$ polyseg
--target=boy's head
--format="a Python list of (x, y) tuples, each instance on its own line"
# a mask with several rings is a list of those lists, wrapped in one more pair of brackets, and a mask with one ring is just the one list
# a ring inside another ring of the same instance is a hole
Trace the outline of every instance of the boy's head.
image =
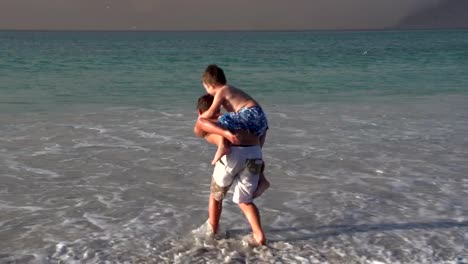
[(226, 85), (227, 81), (224, 72), (221, 68), (214, 64), (210, 64), (212, 65), (208, 65), (204, 72), (202, 76), (202, 82), (205, 87), (205, 89), (223, 86)]
[(208, 110), (211, 106), (213, 102), (214, 97), (213, 96), (209, 94), (202, 95), (204, 96), (199, 97), (197, 104), (197, 109), (199, 113), (200, 114)]

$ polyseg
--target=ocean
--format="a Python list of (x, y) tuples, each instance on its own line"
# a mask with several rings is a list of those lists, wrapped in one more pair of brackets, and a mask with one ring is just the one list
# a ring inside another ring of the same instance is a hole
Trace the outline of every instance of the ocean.
[[(468, 263), (468, 30), (427, 30), (421, 31), (194, 32), (78, 32), (0, 31), (0, 263), (383, 263)], [(210, 163), (216, 148), (193, 134), (197, 98), (204, 93), (200, 78), (204, 68), (214, 62), (225, 70), (229, 83), (244, 90), (256, 99), (264, 109), (270, 123), (264, 150), (265, 173), (272, 186), (256, 201), (267, 238), (267, 246), (251, 247), (245, 241), (250, 234), (249, 225), (229, 194), (225, 201), (221, 219), (221, 232), (215, 239), (205, 236), (210, 179), (213, 168)]]

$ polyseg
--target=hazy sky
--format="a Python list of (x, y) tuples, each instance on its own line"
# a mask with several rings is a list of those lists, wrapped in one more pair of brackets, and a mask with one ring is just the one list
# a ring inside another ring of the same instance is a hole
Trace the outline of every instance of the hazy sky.
[(324, 29), (381, 28), (395, 25), (402, 18), (417, 10), (434, 4), (442, 0), (0, 0), (0, 29), (68, 29), (123, 30), (133, 29), (148, 30), (199, 30), (272, 29)]

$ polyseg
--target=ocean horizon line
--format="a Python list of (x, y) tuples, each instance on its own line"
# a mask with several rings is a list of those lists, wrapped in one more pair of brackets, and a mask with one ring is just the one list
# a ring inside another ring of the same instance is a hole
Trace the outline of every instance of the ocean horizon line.
[(7, 29), (0, 29), (0, 32), (101, 32), (120, 33), (118, 32), (126, 33), (133, 32), (137, 33), (139, 32), (146, 33), (144, 32), (153, 33), (202, 33), (243, 32), (316, 32), (394, 32), (417, 31), (459, 31), (468, 30), (468, 27), (463, 28), (390, 28), (368, 29), (298, 29), (240, 29), (206, 30), (155, 30), (133, 29), (117, 29), (113, 30), (109, 29)]

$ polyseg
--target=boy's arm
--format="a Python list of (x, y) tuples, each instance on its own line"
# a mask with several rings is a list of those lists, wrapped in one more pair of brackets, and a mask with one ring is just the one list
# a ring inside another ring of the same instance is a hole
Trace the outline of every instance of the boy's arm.
[(195, 132), (196, 129), (201, 136), (203, 132), (204, 133), (202, 137), (208, 133), (220, 135), (230, 141), (231, 143), (238, 144), (240, 143), (240, 139), (234, 134), (229, 131), (224, 129), (217, 125), (215, 121), (205, 118), (204, 118), (200, 116), (197, 120), (194, 130), (195, 134), (198, 136), (197, 132)]
[(213, 118), (216, 113), (220, 108), (223, 102), (223, 98), (225, 97), (226, 88), (220, 88), (218, 92), (217, 91), (215, 95), (212, 104), (209, 109), (202, 114), (201, 115), (200, 117), (203, 118)]

